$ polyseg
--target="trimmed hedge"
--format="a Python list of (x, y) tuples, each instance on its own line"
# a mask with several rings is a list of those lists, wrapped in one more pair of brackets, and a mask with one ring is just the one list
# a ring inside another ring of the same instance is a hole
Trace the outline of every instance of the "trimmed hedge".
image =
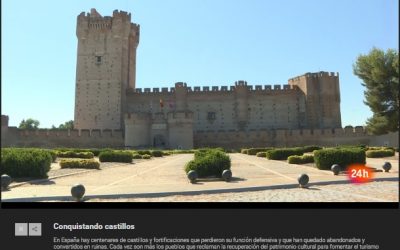
[(366, 153), (366, 157), (371, 158), (375, 158), (386, 157), (393, 156), (395, 155), (395, 151), (390, 149), (381, 149), (379, 150), (367, 150)]
[(52, 156), (49, 150), (39, 149), (8, 148), (1, 148), (1, 174), (6, 174), (14, 178), (21, 177), (47, 178), (47, 174), (50, 169), (52, 160)]
[(90, 153), (91, 151), (95, 157), (96, 155), (96, 157), (100, 155), (99, 154), (103, 151), (105, 150), (103, 149), (90, 149)]
[(255, 155), (258, 157), (266, 157), (266, 152), (259, 152)]
[(221, 177), (223, 170), (231, 168), (231, 162), (229, 156), (225, 153), (219, 150), (209, 150), (201, 152), (199, 151), (195, 153), (195, 158), (191, 161), (186, 164), (185, 169), (186, 174), (191, 170), (195, 170), (199, 177), (207, 177), (212, 176)]
[(57, 157), (57, 152), (53, 150), (48, 150), (48, 151), (50, 154), (52, 158), (52, 162), (55, 162)]
[(298, 164), (313, 163), (314, 161), (314, 156), (310, 155), (306, 155), (300, 156), (296, 155), (292, 155), (287, 158), (289, 164)]
[(244, 154), (248, 154), (248, 150), (250, 149), (241, 149), (241, 153)]
[(145, 154), (150, 155), (151, 155), (151, 151), (149, 150), (138, 150), (137, 153), (141, 155), (147, 155)]
[(133, 157), (132, 153), (128, 152), (116, 151), (104, 151), (99, 154), (99, 158), (100, 162), (120, 162), (131, 163), (133, 158)]
[(143, 156), (142, 154), (142, 159), (150, 159), (152, 156), (148, 154), (144, 154)]
[(342, 146), (338, 146), (333, 149), (361, 149), (365, 151), (368, 149), (365, 145), (340, 145)]
[(139, 154), (133, 154), (132, 157), (132, 159), (142, 159), (142, 156)]
[(174, 154), (191, 154), (196, 152), (198, 150), (171, 150), (166, 152), (169, 152), (167, 153)]
[(259, 152), (264, 152), (274, 149), (272, 148), (250, 148), (249, 150), (248, 148), (248, 153), (246, 154), (251, 155), (255, 155)]
[(67, 151), (63, 152), (63, 151), (60, 152), (61, 151), (57, 152), (57, 156), (59, 157), (66, 158), (77, 158), (90, 159), (94, 158), (94, 154), (91, 152), (81, 152)]
[(339, 164), (344, 171), (349, 165), (357, 163), (360, 164), (366, 164), (366, 155), (364, 149), (360, 148), (342, 148), (340, 149), (326, 149), (318, 150), (314, 151), (314, 158), (317, 168), (323, 170), (329, 170), (333, 164)]
[(302, 149), (303, 153), (309, 152), (313, 152), (315, 150), (319, 150), (323, 148), (321, 147), (312, 145), (310, 146), (306, 146), (302, 147), (303, 151)]
[(114, 149), (106, 148), (100, 149), (94, 148), (90, 149), (72, 148), (56, 148), (53, 150), (60, 152), (65, 152), (69, 151), (78, 153), (85, 152), (89, 152), (93, 153), (94, 156), (98, 156), (101, 152), (106, 151), (111, 151)]
[(163, 156), (163, 152), (159, 150), (153, 150), (152, 152), (151, 150), (151, 155), (154, 157), (162, 157)]
[(281, 149), (276, 149), (270, 150), (266, 152), (266, 157), (271, 160), (287, 160), (288, 157), (293, 155), (297, 155), (301, 156), (303, 153), (303, 152), (302, 148), (279, 148)]
[(100, 169), (100, 163), (96, 161), (93, 159), (88, 159), (72, 160), (68, 160), (64, 159), (60, 161), (60, 165), (62, 169), (65, 168), (75, 168), (94, 169)]

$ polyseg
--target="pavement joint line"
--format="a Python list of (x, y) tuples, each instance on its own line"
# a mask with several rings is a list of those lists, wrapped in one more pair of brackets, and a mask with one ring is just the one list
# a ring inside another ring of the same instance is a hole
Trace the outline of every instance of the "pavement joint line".
[(140, 175), (146, 173), (150, 171), (161, 167), (167, 164), (171, 164), (169, 163), (174, 162), (176, 161), (181, 159), (179, 158), (183, 158), (183, 155), (178, 155), (180, 156), (176, 158), (178, 159), (171, 160), (173, 161), (166, 162), (157, 166), (146, 170), (142, 172), (138, 173), (135, 174), (117, 181), (110, 183), (106, 185), (101, 186), (95, 189), (93, 189), (93, 191), (97, 191), (105, 188), (116, 184), (127, 180)]
[(252, 164), (253, 164), (258, 167), (266, 170), (272, 173), (280, 176), (283, 177), (292, 181), (295, 180), (296, 182), (296, 179), (280, 173), (270, 169), (262, 166), (257, 163), (255, 163), (243, 158), (240, 156), (234, 156), (237, 157)]

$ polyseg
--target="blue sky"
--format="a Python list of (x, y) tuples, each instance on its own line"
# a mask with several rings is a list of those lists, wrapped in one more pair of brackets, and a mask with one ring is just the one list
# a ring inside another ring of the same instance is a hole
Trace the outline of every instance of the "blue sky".
[(246, 80), (250, 84), (286, 84), (289, 78), (309, 72), (325, 71), (340, 72), (342, 125), (363, 125), (372, 114), (363, 102), (364, 97), (360, 79), (353, 75), (352, 66), (358, 55), (368, 53), (374, 46), (385, 50), (389, 48), (398, 49), (398, 0), (392, 0), (241, 0), (161, 0), (65, 1), (43, 0), (32, 1), (4, 0), (2, 4), (2, 72), (1, 113), (10, 116), (10, 126), (17, 126), (22, 119), (31, 118), (39, 120), (41, 129), (73, 120), (77, 40), (75, 31), (77, 15), (82, 11), (89, 12), (94, 6), (102, 16), (111, 15), (114, 9), (124, 10), (132, 13), (132, 21), (141, 25), (141, 33), (137, 56), (137, 87), (172, 87), (175, 82), (182, 81), (191, 86), (231, 85), (237, 80)]

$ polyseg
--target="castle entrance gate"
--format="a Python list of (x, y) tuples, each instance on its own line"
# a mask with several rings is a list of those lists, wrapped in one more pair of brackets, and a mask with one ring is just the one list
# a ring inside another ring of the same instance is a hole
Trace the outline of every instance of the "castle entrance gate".
[(159, 134), (158, 134), (153, 137), (153, 147), (156, 148), (164, 148), (166, 145), (166, 141), (164, 136)]

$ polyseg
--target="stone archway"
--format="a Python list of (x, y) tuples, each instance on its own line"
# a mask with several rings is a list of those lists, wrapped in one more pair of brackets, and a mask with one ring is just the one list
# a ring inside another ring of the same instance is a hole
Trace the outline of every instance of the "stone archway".
[(158, 134), (153, 137), (153, 147), (156, 148), (165, 148), (166, 144), (166, 141), (164, 136), (162, 135)]

